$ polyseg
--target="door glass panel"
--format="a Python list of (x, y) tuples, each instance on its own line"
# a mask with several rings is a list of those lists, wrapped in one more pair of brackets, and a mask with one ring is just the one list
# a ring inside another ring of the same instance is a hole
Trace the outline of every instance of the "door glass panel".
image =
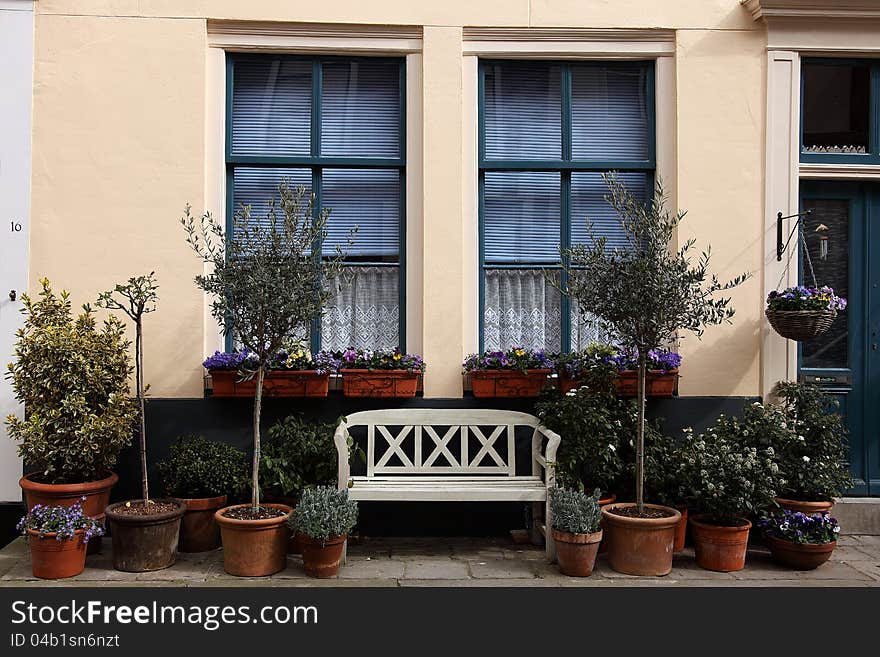
[(864, 154), (868, 152), (869, 136), (870, 79), (869, 67), (865, 64), (833, 64), (803, 63), (803, 152), (808, 153), (839, 153)]
[[(828, 285), (832, 287), (837, 295), (849, 298), (849, 235), (850, 201), (845, 199), (806, 199), (804, 203), (804, 210), (812, 210), (812, 214), (804, 217), (804, 233), (818, 286)], [(848, 309), (840, 312), (829, 330), (820, 336), (802, 343), (802, 367), (807, 368), (848, 368)], [(812, 286), (813, 281), (806, 257), (802, 257), (802, 280), (805, 285)], [(823, 232), (827, 237), (827, 252), (823, 258), (820, 236)], [(827, 230), (820, 232), (815, 231), (821, 225), (827, 226)]]

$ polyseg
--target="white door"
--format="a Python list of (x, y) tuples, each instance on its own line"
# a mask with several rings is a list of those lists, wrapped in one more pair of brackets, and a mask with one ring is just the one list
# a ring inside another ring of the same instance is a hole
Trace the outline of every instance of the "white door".
[[(28, 284), (28, 245), (31, 155), (31, 126), (33, 51), (33, 0), (0, 0), (0, 108), (0, 367), (5, 376), (6, 365), (12, 358), (15, 333), (22, 323), (20, 296)], [(16, 445), (8, 438), (4, 424), (0, 430), (0, 502), (20, 501), (21, 495), (18, 480), (21, 475), (21, 462), (17, 456)], [(0, 379), (0, 420), (10, 414), (22, 414), (22, 407), (15, 400), (8, 380), (3, 375)]]

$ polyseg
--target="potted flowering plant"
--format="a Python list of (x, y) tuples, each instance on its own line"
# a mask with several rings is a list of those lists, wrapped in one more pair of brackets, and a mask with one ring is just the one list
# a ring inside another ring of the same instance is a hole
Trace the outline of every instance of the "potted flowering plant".
[[(672, 397), (674, 392), (680, 364), (682, 359), (678, 353), (667, 349), (652, 349), (647, 352), (645, 383), (645, 395), (651, 397)], [(638, 392), (638, 351), (625, 351), (610, 357), (617, 369), (618, 378), (615, 383), (619, 394), (625, 397), (636, 397)]]
[(348, 534), (356, 524), (358, 515), (358, 506), (356, 501), (349, 499), (347, 489), (339, 490), (331, 486), (319, 486), (305, 489), (289, 520), (289, 525), (292, 532), (302, 535), (302, 545), (303, 565), (306, 573), (313, 577), (325, 578), (334, 576), (338, 573), (345, 544)]
[(103, 530), (102, 525), (84, 514), (83, 505), (87, 498), (83, 496), (70, 506), (47, 506), (40, 504), (35, 505), (21, 519), (17, 525), (17, 530), (27, 537), (31, 556), (33, 576), (43, 579), (56, 579), (70, 577), (80, 574), (84, 570), (86, 557), (86, 547), (90, 539), (102, 536)]
[[(301, 344), (279, 350), (268, 362), (264, 380), (263, 395), (275, 397), (326, 397), (329, 390), (329, 377), (338, 367), (338, 360), (329, 352), (323, 350), (313, 356)], [(259, 359), (251, 350), (246, 348), (230, 352), (216, 352), (202, 363), (212, 378), (212, 397), (254, 397), (256, 389), (254, 374), (259, 364)]]
[(780, 478), (773, 447), (760, 448), (744, 445), (742, 439), (747, 428), (738, 419), (722, 415), (705, 433), (696, 434), (688, 428), (682, 448), (684, 490), (689, 499), (689, 506), (697, 511), (697, 515), (689, 519), (692, 530), (697, 564), (705, 569), (723, 572), (738, 571), (744, 567), (749, 533), (752, 524), (745, 516), (759, 512), (772, 504)]
[(427, 367), (421, 355), (402, 353), (399, 348), (392, 350), (370, 350), (349, 348), (343, 352), (339, 358), (339, 371), (342, 376), (344, 397), (379, 397), (383, 398), (414, 397), (418, 386), (418, 377), (424, 373)]
[(550, 489), (550, 505), (552, 517), (552, 535), (556, 545), (558, 565), (561, 573), (568, 576), (586, 577), (592, 574), (602, 535), (602, 530), (600, 526), (601, 514), (599, 501), (600, 493), (598, 488), (590, 496), (581, 491), (573, 491), (556, 487)]
[(810, 514), (784, 509), (780, 509), (760, 519), (758, 523), (773, 558), (778, 562), (797, 570), (813, 570), (827, 561), (836, 547), (836, 540), (840, 530), (838, 522), (826, 512)]
[(818, 287), (793, 286), (780, 291), (771, 291), (766, 300), (765, 314), (774, 330), (783, 337), (797, 341), (807, 340), (823, 333), (829, 329), (838, 313), (847, 307), (847, 300), (835, 294), (833, 288), (828, 286)]
[(471, 375), (473, 396), (478, 398), (493, 397), (511, 398), (520, 397), (535, 397), (540, 394), (553, 370), (553, 359), (543, 350), (533, 350), (514, 346), (506, 351), (487, 351), (480, 354), (468, 355), (463, 364), (463, 373)]

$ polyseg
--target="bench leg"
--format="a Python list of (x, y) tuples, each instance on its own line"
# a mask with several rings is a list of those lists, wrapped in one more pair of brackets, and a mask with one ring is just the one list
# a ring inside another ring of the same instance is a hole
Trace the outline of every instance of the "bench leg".
[(545, 554), (548, 561), (552, 563), (556, 561), (556, 549), (552, 534), (552, 517), (549, 499), (548, 499), (544, 516), (545, 528)]

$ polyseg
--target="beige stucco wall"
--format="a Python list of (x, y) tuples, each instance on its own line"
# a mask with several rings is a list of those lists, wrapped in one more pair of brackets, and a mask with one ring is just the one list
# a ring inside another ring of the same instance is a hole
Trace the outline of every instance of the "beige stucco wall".
[[(418, 341), (431, 369), (425, 381), (426, 396), (459, 396), (462, 389), (458, 364), (475, 342), (474, 299), (469, 281), (474, 248), (465, 242), (476, 222), (464, 160), (473, 138), (469, 63), (462, 56), (462, 27), (676, 29), (674, 97), (673, 196), (690, 212), (681, 235), (712, 243), (716, 270), (723, 276), (746, 270), (760, 272), (762, 256), (765, 31), (736, 0), (447, 0), (429, 3), (393, 0), (315, 2), (271, 0), (38, 0), (36, 24), (30, 281), (46, 276), (72, 291), (75, 302), (93, 300), (97, 292), (130, 275), (155, 269), (160, 281), (160, 308), (147, 325), (146, 376), (155, 397), (201, 397), (201, 366), (207, 337), (217, 330), (206, 321), (203, 297), (191, 282), (201, 267), (186, 247), (177, 218), (187, 200), (198, 211), (214, 203), (217, 184), (207, 159), (218, 150), (204, 135), (215, 134), (206, 109), (215, 85), (209, 77), (207, 19), (423, 25), (421, 112), (414, 122), (422, 148), (421, 243), (409, 246), (408, 258), (422, 263), (422, 284), (408, 293), (422, 300)], [(737, 313), (734, 325), (710, 329), (701, 341), (689, 337), (681, 347), (687, 359), (680, 391), (688, 395), (759, 395), (759, 333), (762, 292), (758, 275), (734, 294)]]

